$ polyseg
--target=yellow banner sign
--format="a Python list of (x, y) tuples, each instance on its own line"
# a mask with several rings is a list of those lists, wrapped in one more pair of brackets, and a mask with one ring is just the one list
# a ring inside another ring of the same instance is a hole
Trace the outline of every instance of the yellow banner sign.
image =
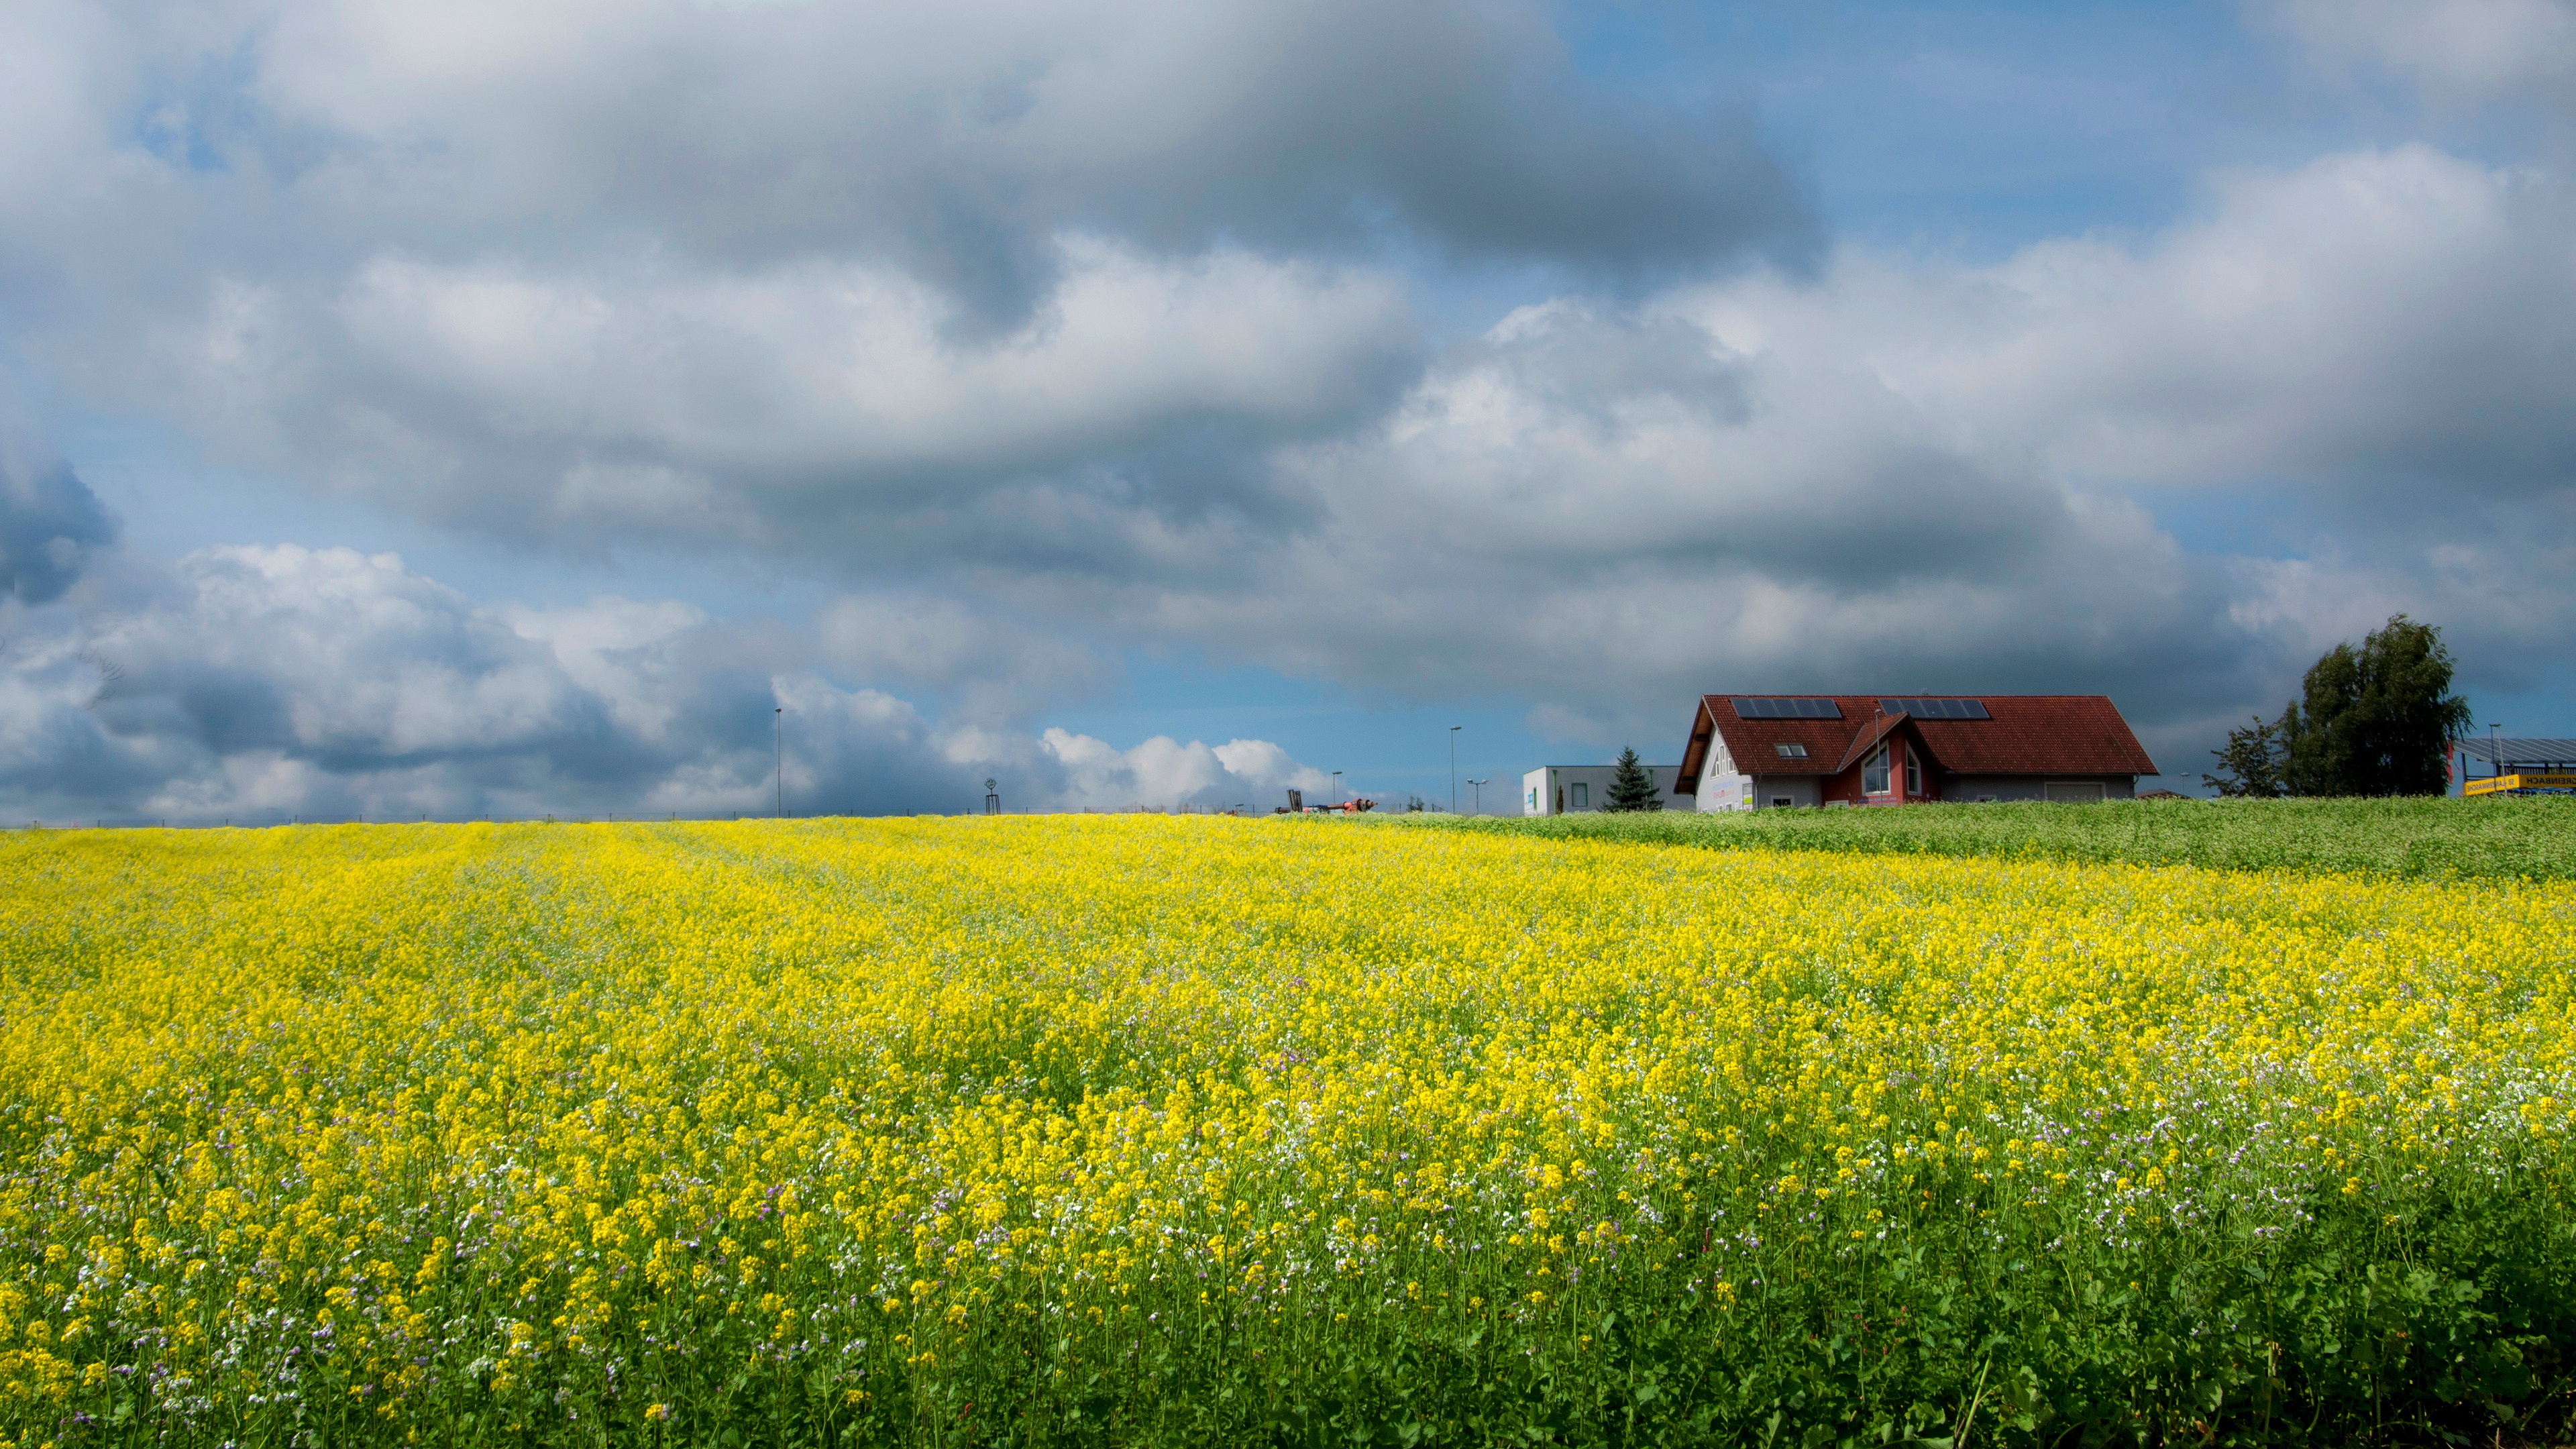
[(2464, 787), (2464, 794), (2477, 795), (2535, 789), (2576, 789), (2576, 773), (2519, 773), (2493, 778), (2467, 781)]

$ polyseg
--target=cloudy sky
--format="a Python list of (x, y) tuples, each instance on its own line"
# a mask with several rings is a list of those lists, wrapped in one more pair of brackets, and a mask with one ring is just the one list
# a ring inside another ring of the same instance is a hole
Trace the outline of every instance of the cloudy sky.
[(778, 741), (790, 812), (969, 809), (992, 776), (1015, 809), (1276, 801), (1284, 787), (1447, 796), (1450, 725), (1490, 808), (1534, 765), (1675, 754), (1699, 691), (2109, 692), (2173, 777), (2196, 777), (2228, 723), (2281, 702), (2315, 653), (2402, 610), (2444, 626), (2482, 723), (2576, 731), (2576, 0), (2249, 0), (2249, 4), (1954, 6), (941, 0), (16, 0), (0, 9), (0, 819), (767, 810)]

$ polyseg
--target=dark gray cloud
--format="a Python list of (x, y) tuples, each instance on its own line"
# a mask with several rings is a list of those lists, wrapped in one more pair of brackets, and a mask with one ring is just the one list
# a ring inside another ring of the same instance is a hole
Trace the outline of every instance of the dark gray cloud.
[(123, 406), (184, 409), (232, 461), (366, 493), (445, 525), (576, 552), (643, 535), (863, 556), (877, 543), (917, 560), (993, 489), (1091, 494), (1149, 527), (1193, 530), (1212, 508), (1268, 530), (1308, 521), (1256, 460), (1279, 443), (1346, 430), (1384, 409), (1418, 370), (1427, 343), (1401, 263), (1529, 264), (1583, 285), (1637, 286), (1815, 250), (1806, 202), (1742, 105), (1617, 90), (1576, 70), (1541, 5), (1231, 2), (713, 5), (471, 2), (436, 17), (382, 0), (145, 0), (93, 12), (41, 0), (0, 27), (50, 60), (16, 120), (54, 143), (0, 164), (47, 226), (0, 230), (0, 265), (37, 325), (27, 347)]
[(1590, 82), (1572, 67), (1544, 9), (1534, 4), (1176, 3), (704, 6), (677, 2), (527, 8), (475, 3), (427, 28), (399, 5), (367, 1), (249, 5), (239, 11), (250, 123), (223, 138), (312, 186), (342, 188), (394, 213), (433, 208), (440, 219), (629, 228), (754, 266), (812, 254), (883, 256), (963, 302), (962, 316), (1012, 325), (1053, 289), (1061, 233), (1101, 233), (1181, 256), (1227, 243), (1300, 250), (1402, 237), (1458, 257), (1546, 262), (1601, 276), (1661, 275), (1812, 239), (1805, 201), (1742, 107), (1659, 104)]
[(701, 272), (663, 261), (552, 270), (500, 262), (454, 267), (381, 257), (324, 296), (246, 285), (220, 287), (192, 326), (163, 338), (159, 365), (206, 430), (265, 460), (458, 528), (574, 551), (632, 539), (674, 541), (899, 565), (974, 551), (994, 498), (1032, 489), (1084, 497), (1156, 525), (1188, 530), (1212, 513), (1278, 525), (1309, 507), (1259, 463), (1279, 443), (1340, 432), (1380, 412), (1420, 365), (1421, 333), (1400, 279), (1380, 270), (1272, 260), (1234, 249), (1168, 262), (1092, 238), (1065, 238), (1060, 286), (1018, 331), (960, 341), (944, 334), (956, 304), (907, 274), (871, 264), (811, 261), (751, 275)]
[(95, 551), (113, 543), (117, 532), (115, 522), (90, 488), (66, 465), (58, 464), (38, 470), (22, 470), (0, 460), (0, 598), (14, 597), (22, 603), (41, 604), (59, 597), (70, 586)]

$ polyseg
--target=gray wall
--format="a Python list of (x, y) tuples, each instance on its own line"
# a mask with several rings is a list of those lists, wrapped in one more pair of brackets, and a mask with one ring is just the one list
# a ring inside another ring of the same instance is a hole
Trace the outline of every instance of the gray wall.
[(1990, 796), (1997, 802), (2045, 800), (2047, 784), (2101, 783), (2105, 800), (2134, 798), (2134, 777), (2124, 775), (2043, 777), (2017, 776), (1957, 776), (1943, 784), (1942, 799), (1955, 802), (1974, 802)]
[(1757, 776), (1754, 780), (1753, 801), (1755, 809), (1775, 808), (1775, 801), (1787, 796), (1792, 807), (1816, 807), (1822, 803), (1822, 776), (1808, 775)]
[[(1542, 767), (1524, 775), (1523, 812), (1529, 814), (1526, 791), (1533, 787), (1539, 788), (1538, 814), (1556, 814), (1555, 794), (1561, 789), (1566, 795), (1565, 814), (1599, 812), (1616, 773), (1615, 765)], [(1658, 789), (1664, 810), (1695, 810), (1693, 797), (1676, 795), (1674, 789), (1679, 767), (1668, 765), (1646, 765)], [(1574, 804), (1571, 787), (1579, 782), (1587, 787), (1588, 804), (1579, 807)]]

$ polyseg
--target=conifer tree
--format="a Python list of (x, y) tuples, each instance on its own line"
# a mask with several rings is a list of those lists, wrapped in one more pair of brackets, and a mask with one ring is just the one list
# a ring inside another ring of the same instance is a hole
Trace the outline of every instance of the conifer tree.
[(1662, 807), (1661, 793), (1657, 788), (1649, 771), (1641, 764), (1633, 747), (1624, 748), (1616, 763), (1616, 773), (1608, 791), (1603, 810), (1613, 812), (1659, 811)]

